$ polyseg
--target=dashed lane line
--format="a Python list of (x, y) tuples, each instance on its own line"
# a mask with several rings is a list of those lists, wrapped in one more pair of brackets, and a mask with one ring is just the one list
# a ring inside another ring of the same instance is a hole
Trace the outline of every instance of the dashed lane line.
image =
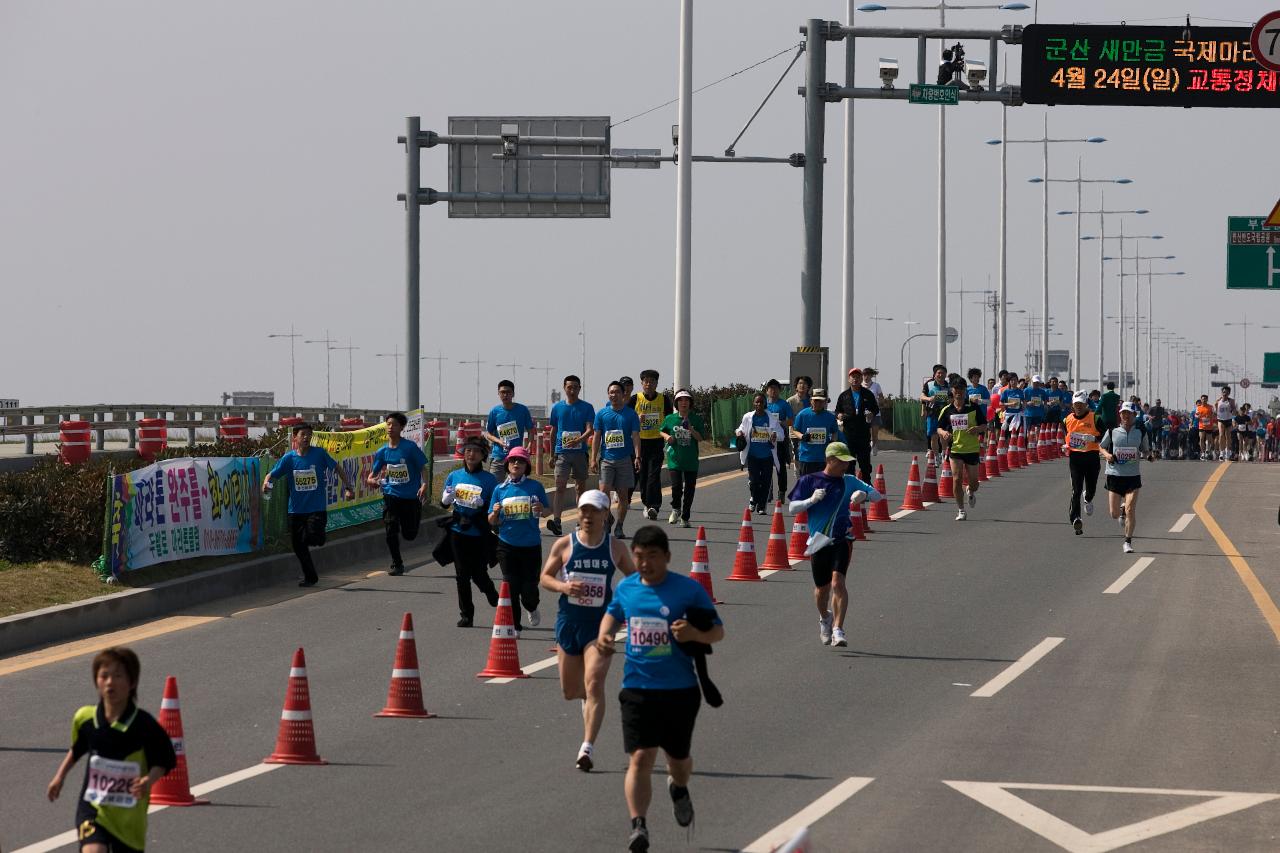
[(1127, 570), (1114, 582), (1109, 587), (1104, 590), (1104, 594), (1119, 594), (1148, 567), (1154, 562), (1154, 557), (1142, 557), (1134, 565)]
[(789, 840), (796, 832), (813, 824), (842, 804), (873, 781), (874, 777), (850, 777), (837, 785), (821, 797), (782, 823), (778, 825), (742, 849), (742, 853), (770, 853)]
[(1196, 513), (1187, 513), (1182, 515), (1176, 523), (1169, 530), (1170, 533), (1181, 533), (1185, 531), (1188, 526), (1196, 517)]
[(1060, 637), (1047, 637), (1002, 672), (970, 695), (977, 698), (990, 698), (1032, 667), (1037, 662), (1065, 640)]

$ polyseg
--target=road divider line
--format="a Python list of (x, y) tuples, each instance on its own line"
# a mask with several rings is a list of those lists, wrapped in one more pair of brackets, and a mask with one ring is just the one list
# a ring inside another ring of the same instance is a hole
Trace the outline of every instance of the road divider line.
[(907, 516), (916, 511), (911, 509), (903, 509), (891, 514), (890, 515), (890, 519), (895, 521)]
[(1196, 517), (1196, 513), (1187, 513), (1182, 515), (1176, 523), (1169, 530), (1170, 533), (1182, 533)]
[(1154, 557), (1142, 557), (1135, 564), (1126, 571), (1104, 591), (1104, 594), (1117, 594), (1121, 592), (1148, 567), (1154, 562)]
[(828, 792), (794, 815), (769, 831), (742, 849), (742, 853), (769, 853), (787, 841), (800, 829), (810, 826), (828, 814), (872, 782), (875, 777), (851, 777), (841, 782)]
[(1220, 549), (1230, 562), (1276, 638), (1280, 643), (1280, 610), (1262, 585), (1249, 565), (1209, 512), (1207, 504), (1214, 490), (1232, 463), (1222, 462), (1211, 475), (1193, 505), (1194, 510)]
[[(556, 655), (522, 667), (522, 671), (527, 675), (535, 673), (558, 665), (558, 654)], [(508, 684), (520, 679), (512, 677), (498, 677), (485, 680), (485, 684)], [(626, 636), (626, 630), (615, 632), (615, 641), (620, 640), (625, 640)]]
[(762, 578), (766, 578), (771, 575), (775, 574), (780, 570), (767, 569), (769, 570), (762, 570), (758, 571), (758, 575)]
[(1060, 637), (1047, 637), (997, 676), (972, 693), (970, 697), (987, 698), (995, 695), (1006, 686), (1028, 670), (1037, 662), (1065, 640)]

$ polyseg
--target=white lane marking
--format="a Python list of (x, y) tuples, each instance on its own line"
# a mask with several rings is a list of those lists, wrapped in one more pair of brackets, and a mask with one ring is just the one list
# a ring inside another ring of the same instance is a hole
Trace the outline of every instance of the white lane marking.
[(764, 570), (759, 570), (758, 574), (762, 579), (774, 574), (775, 574), (780, 570), (773, 570), (768, 569)]
[(867, 785), (874, 781), (874, 777), (850, 777), (837, 785), (825, 794), (787, 820), (772, 829), (742, 849), (742, 853), (769, 853), (790, 839), (797, 831), (814, 823), (835, 809)]
[(1187, 513), (1182, 515), (1176, 523), (1169, 530), (1170, 533), (1182, 533), (1196, 517), (1196, 513)]
[(895, 521), (900, 519), (915, 512), (917, 510), (907, 509), (903, 509), (891, 514), (890, 515), (890, 519)]
[(1048, 637), (1025, 654), (1001, 673), (971, 694), (971, 697), (988, 698), (993, 696), (1010, 683), (1033, 666), (1037, 662), (1062, 642), (1066, 638), (1056, 637)]
[(1154, 562), (1154, 557), (1142, 557), (1134, 565), (1125, 572), (1103, 592), (1106, 594), (1117, 594), (1121, 592), (1149, 566)]
[[(200, 797), (212, 792), (239, 782), (279, 769), (286, 765), (278, 764), (258, 764), (214, 779), (195, 786), (190, 789), (193, 796)], [(71, 830), (19, 849), (13, 853), (45, 853), (75, 843), (78, 839), (78, 831)], [(151, 805), (148, 810), (149, 815), (171, 808), (165, 805)]]
[[(1071, 785), (943, 781), (947, 785), (1071, 853), (1103, 853), (1280, 798), (1280, 794)], [(1009, 789), (1200, 797), (1215, 798), (1154, 817), (1095, 834), (1088, 833), (1011, 793)]]
[[(556, 655), (522, 667), (522, 671), (527, 675), (558, 665), (558, 655)], [(521, 679), (511, 677), (499, 677), (485, 680), (485, 684), (508, 684)], [(622, 630), (615, 633), (615, 640), (622, 640), (626, 638), (626, 631)]]

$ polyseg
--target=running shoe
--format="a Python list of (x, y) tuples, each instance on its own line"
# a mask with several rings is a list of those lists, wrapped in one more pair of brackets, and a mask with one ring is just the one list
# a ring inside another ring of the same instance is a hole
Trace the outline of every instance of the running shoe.
[(976, 495), (971, 489), (967, 489), (968, 502), (968, 506), (971, 508), (976, 505)]
[(819, 619), (820, 629), (820, 640), (823, 645), (830, 645), (833, 633), (832, 628), (832, 616), (829, 612)]
[(673, 802), (673, 813), (678, 826), (687, 827), (691, 825), (694, 819), (694, 811), (689, 792), (687, 787), (680, 788), (676, 786), (672, 777), (667, 776), (668, 790)]
[(388, 576), (402, 576), (405, 571), (403, 564), (393, 564), (388, 571)]
[(847, 640), (845, 632), (842, 628), (834, 628), (832, 632), (832, 640), (831, 645), (834, 647), (847, 647)]
[(469, 628), (473, 626), (473, 619), (468, 617), (461, 617), (456, 624), (460, 628)]
[(680, 519), (680, 527), (687, 529), (690, 528), (690, 523), (688, 519)]
[(1078, 518), (1073, 521), (1073, 527), (1076, 535), (1082, 535), (1083, 531), (1083, 524), (1081, 519)]
[(1134, 551), (1133, 545), (1129, 539), (1125, 539), (1123, 545), (1123, 552), (1127, 554), (1129, 553), (1133, 553)]
[(649, 834), (646, 826), (642, 825), (633, 828), (629, 839), (628, 850), (631, 853), (644, 853), (649, 850)]
[(647, 507), (645, 511), (646, 518), (650, 520), (656, 520), (658, 516), (658, 509), (655, 507)]
[(967, 520), (967, 513), (962, 507), (958, 512), (955, 518), (955, 521), (963, 521)]
[(1083, 508), (1086, 516), (1092, 516), (1094, 507), (1091, 501), (1086, 499), (1083, 503)]
[(871, 455), (878, 455), (879, 451), (877, 444), (873, 442), (870, 446), (870, 451)]
[(541, 620), (539, 609), (535, 608), (527, 611), (528, 615), (528, 619), (530, 627), (539, 627)]
[(584, 772), (590, 772), (594, 767), (592, 759), (593, 749), (592, 744), (584, 743), (581, 747), (577, 755), (575, 766), (580, 770)]
[(672, 509), (669, 515), (668, 520), (668, 524), (673, 525), (677, 524), (679, 522), (680, 518), (678, 510)]
[(561, 521), (553, 518), (548, 520), (546, 523), (547, 530), (557, 537), (563, 535), (563, 530)]
[(625, 532), (620, 524), (614, 527), (612, 534), (615, 539), (621, 540), (625, 540), (627, 537)]

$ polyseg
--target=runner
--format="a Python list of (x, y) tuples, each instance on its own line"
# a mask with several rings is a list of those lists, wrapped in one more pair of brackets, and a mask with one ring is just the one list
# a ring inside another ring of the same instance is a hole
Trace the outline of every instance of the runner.
[(845, 443), (833, 442), (824, 449), (824, 470), (802, 476), (789, 495), (791, 514), (807, 511), (809, 535), (806, 552), (809, 557), (814, 584), (814, 599), (819, 615), (820, 640), (823, 645), (847, 646), (844, 628), (848, 607), (846, 576), (850, 560), (850, 504), (860, 505), (865, 500), (881, 500), (881, 495), (874, 487), (847, 473), (854, 458)]
[(1215, 430), (1213, 408), (1209, 403), (1208, 395), (1204, 394), (1200, 397), (1195, 409), (1195, 413), (1199, 436), (1199, 457), (1203, 460), (1212, 461), (1214, 454)]
[(1100, 395), (1098, 403), (1098, 425), (1104, 430), (1115, 427), (1118, 423), (1118, 412), (1121, 401), (1119, 396), (1115, 391), (1116, 382), (1105, 382), (1105, 393)]
[(405, 570), (400, 548), (400, 536), (409, 541), (416, 539), (420, 525), (423, 501), (428, 490), (423, 477), (429, 463), (424, 453), (415, 442), (401, 439), (408, 417), (403, 412), (391, 412), (384, 418), (387, 428), (387, 442), (375, 454), (371, 471), (365, 481), (370, 487), (382, 489), (384, 505), (383, 517), (387, 546), (392, 560), (388, 575), (401, 576)]
[(871, 480), (871, 466), (870, 462), (872, 425), (880, 411), (877, 397), (863, 383), (863, 373), (857, 368), (851, 368), (848, 377), (849, 387), (838, 396), (834, 409), (834, 413), (843, 433), (844, 442), (856, 457), (860, 474), (863, 480)]
[(1024, 411), (1024, 418), (1029, 437), (1034, 437), (1034, 432), (1044, 421), (1046, 413), (1045, 407), (1046, 391), (1044, 387), (1042, 377), (1038, 374), (1034, 374), (1031, 379), (1029, 386), (1023, 389)]
[(1095, 388), (1090, 391), (1088, 396), (1089, 406), (1091, 411), (1098, 412), (1101, 405), (1101, 392)]
[(584, 739), (575, 760), (575, 766), (586, 773), (593, 768), (593, 745), (599, 733), (605, 712), (604, 689), (611, 659), (601, 655), (594, 643), (606, 608), (612, 596), (612, 581), (615, 570), (629, 576), (636, 568), (625, 546), (608, 534), (605, 523), (610, 507), (610, 497), (597, 489), (582, 492), (578, 501), (579, 519), (577, 531), (557, 540), (552, 547), (542, 571), (540, 582), (542, 588), (560, 595), (555, 631), (560, 682), (565, 700), (582, 700)]
[(661, 486), (661, 472), (663, 465), (665, 441), (661, 433), (661, 424), (664, 418), (673, 411), (672, 401), (664, 394), (656, 392), (659, 374), (656, 370), (646, 369), (640, 373), (641, 392), (630, 398), (628, 405), (635, 410), (640, 422), (639, 435), (640, 444), (637, 471), (638, 487), (645, 515), (650, 520), (656, 519), (662, 503)]
[(327, 514), (327, 474), (331, 471), (336, 473), (344, 488), (343, 495), (346, 500), (354, 500), (355, 492), (346, 472), (324, 449), (311, 446), (312, 427), (305, 422), (294, 426), (292, 430), (293, 448), (282, 457), (265, 477), (262, 486), (263, 493), (268, 494), (276, 480), (288, 473), (288, 512), (292, 547), (298, 559), (303, 577), (297, 586), (312, 587), (319, 581), (309, 548), (323, 546), (326, 538)]
[[(958, 376), (952, 386), (952, 396), (950, 402), (941, 408), (938, 415), (938, 432), (953, 461), (954, 494), (958, 509), (956, 521), (967, 520), (965, 501), (971, 509), (976, 503), (976, 496), (980, 483), (979, 467), (981, 463), (982, 437), (987, 430), (987, 421), (984, 407), (971, 402), (968, 396), (971, 389)], [(964, 484), (967, 476), (967, 490)]]
[(1250, 404), (1246, 403), (1241, 405), (1239, 411), (1233, 420), (1237, 447), (1236, 458), (1240, 461), (1249, 461), (1252, 457), (1252, 440), (1253, 436), (1252, 417), (1250, 410)]
[(636, 480), (636, 473), (639, 463), (640, 441), (639, 437), (640, 427), (639, 419), (634, 409), (627, 407), (624, 386), (620, 380), (609, 384), (608, 390), (609, 404), (596, 412), (593, 428), (591, 459), (591, 472), (599, 475), (600, 489), (611, 495), (616, 495), (618, 506), (616, 526), (612, 514), (605, 522), (617, 539), (627, 538), (623, 528)]
[(1219, 458), (1223, 460), (1230, 460), (1232, 456), (1230, 438), (1232, 422), (1237, 412), (1237, 407), (1234, 399), (1230, 396), (1231, 390), (1230, 386), (1224, 386), (1221, 390), (1221, 396), (1216, 402), (1215, 408), (1217, 419), (1217, 435), (1219, 454)]
[(1100, 450), (1107, 462), (1105, 487), (1109, 493), (1110, 516), (1118, 520), (1124, 532), (1123, 553), (1133, 553), (1132, 538), (1136, 523), (1136, 506), (1141, 483), (1139, 467), (1139, 455), (1146, 455), (1149, 461), (1155, 461), (1146, 435), (1137, 429), (1135, 424), (1136, 408), (1132, 403), (1125, 403), (1120, 410), (1120, 425), (1107, 431), (1100, 442)]
[(488, 573), (488, 567), (496, 562), (495, 542), (486, 511), (491, 504), (498, 483), (496, 477), (483, 467), (490, 450), (488, 444), (481, 436), (474, 435), (466, 439), (463, 449), (463, 465), (450, 472), (445, 481), (441, 503), (445, 508), (452, 507), (452, 520), (447, 533), (455, 570), (455, 578), (460, 618), (456, 626), (468, 629), (473, 624), (474, 610), (471, 588), (473, 583), (485, 596), (490, 606), (496, 608), (499, 600), (499, 593)]
[[(515, 447), (508, 452), (505, 461), (507, 479), (495, 489), (490, 504), (489, 524), (498, 527), (497, 556), (503, 578), (509, 585), (513, 603), (518, 601), (528, 613), (530, 627), (537, 627), (541, 620), (539, 610), (539, 574), (542, 564), (540, 518), (548, 513), (546, 492), (540, 482), (528, 475), (530, 467), (527, 451), (522, 447)], [(520, 607), (512, 606), (516, 632), (522, 630)]]
[(1152, 439), (1152, 450), (1159, 456), (1167, 457), (1167, 451), (1170, 435), (1169, 413), (1162, 404), (1162, 400), (1157, 398), (1154, 404), (1148, 407), (1146, 414), (1150, 427), (1150, 435)]
[(880, 412), (887, 406), (882, 387), (876, 379), (878, 372), (874, 367), (867, 366), (862, 369), (862, 381), (863, 387), (870, 391), (877, 404), (877, 408), (871, 420), (871, 431), (870, 451), (871, 455), (877, 455), (879, 451), (878, 445), (879, 431), (883, 426), (883, 420)]
[[(795, 392), (785, 400), (790, 406), (793, 412), (797, 415), (804, 409), (809, 407), (813, 383), (812, 378), (804, 375), (794, 377), (793, 384)], [(796, 455), (798, 448), (797, 442), (792, 438), (791, 443), (792, 457), (796, 464), (797, 476), (800, 476), (798, 459)]]
[(48, 801), (57, 801), (69, 770), (82, 756), (89, 754), (84, 781), (78, 795), (75, 821), (80, 849), (89, 853), (115, 853), (119, 851), (141, 851), (145, 848), (149, 802), (152, 785), (177, 765), (175, 750), (167, 733), (151, 715), (136, 706), (140, 667), (137, 655), (126, 647), (111, 647), (98, 652), (90, 665), (100, 702), (77, 709), (72, 722), (72, 744), (47, 787)]
[[(947, 403), (950, 393), (946, 367), (942, 364), (934, 364), (932, 378), (923, 384), (920, 397), (923, 415), (925, 419), (925, 434), (927, 446), (937, 455), (941, 454), (941, 441), (936, 434), (938, 410)], [(837, 403), (837, 414), (839, 414), (839, 403)]]
[[(991, 403), (991, 392), (981, 380), (982, 372), (980, 368), (974, 367), (969, 370), (967, 374), (969, 382), (966, 391), (967, 398), (972, 405), (982, 408), (985, 416)], [(986, 421), (990, 422), (989, 416)]]
[(545, 523), (548, 531), (557, 536), (562, 535), (561, 518), (565, 492), (570, 478), (574, 480), (578, 497), (585, 493), (589, 464), (587, 449), (591, 444), (596, 409), (588, 402), (580, 399), (581, 381), (578, 376), (570, 374), (563, 381), (564, 397), (553, 406), (548, 419), (553, 428), (555, 437), (554, 449), (555, 459), (554, 467), (555, 487), (552, 503), (552, 518)]
[[(767, 409), (776, 415), (784, 434), (789, 436), (789, 430), (794, 420), (796, 411), (784, 400), (780, 398), (781, 385), (778, 380), (770, 378), (766, 383)], [(792, 462), (792, 445), (788, 438), (779, 441), (776, 447), (778, 459), (777, 476), (777, 495), (779, 500), (786, 494), (788, 479), (787, 471)], [(769, 502), (772, 503), (773, 496), (771, 492)]]
[(1045, 423), (1054, 424), (1060, 423), (1065, 415), (1065, 410), (1062, 404), (1059, 391), (1059, 379), (1051, 376), (1044, 391), (1045, 415)]
[(825, 451), (827, 446), (837, 439), (838, 427), (836, 416), (827, 409), (827, 397), (825, 389), (814, 389), (810, 397), (810, 406), (797, 415), (790, 434), (797, 443), (797, 465), (799, 477), (823, 470), (826, 460)]
[[(649, 839), (646, 817), (651, 798), (651, 776), (659, 748), (667, 755), (668, 791), (677, 823), (685, 828), (693, 823), (694, 812), (688, 786), (692, 770), (691, 739), (701, 699), (694, 663), (681, 644), (691, 642), (713, 645), (724, 638), (724, 627), (707, 592), (696, 581), (668, 570), (670, 551), (666, 532), (652, 525), (637, 530), (631, 547), (637, 571), (620, 582), (601, 622), (595, 647), (604, 657), (615, 653), (615, 632), (625, 625), (627, 636), (623, 680), (619, 698), (625, 751), (630, 755), (624, 788), (631, 819), (630, 851), (648, 851)], [(694, 622), (707, 625), (705, 629), (694, 628)]]
[(775, 414), (767, 410), (767, 398), (762, 392), (753, 397), (753, 409), (745, 414), (736, 432), (736, 445), (739, 449), (740, 464), (747, 468), (750, 505), (751, 509), (761, 516), (765, 514), (774, 471), (778, 467), (777, 444), (787, 440)]
[(482, 435), (491, 444), (491, 455), (487, 469), (497, 477), (505, 476), (505, 460), (508, 452), (515, 447), (522, 447), (526, 435), (535, 428), (528, 407), (514, 401), (514, 382), (503, 378), (498, 385), (499, 404), (491, 409), (487, 417), (486, 428)]
[(999, 401), (1002, 417), (1001, 429), (1012, 439), (1022, 426), (1024, 398), (1024, 391), (1018, 387), (1018, 377), (1010, 372), (1007, 376), (1007, 385), (1000, 390)]
[(678, 523), (684, 528), (690, 527), (689, 521), (699, 467), (699, 442), (703, 441), (706, 427), (700, 415), (692, 411), (693, 396), (686, 390), (681, 389), (675, 393), (676, 411), (666, 417), (661, 428), (666, 444), (666, 462), (671, 484), (671, 510), (668, 520), (669, 525)]
[(1083, 525), (1081, 517), (1082, 496), (1084, 515), (1092, 516), (1093, 511), (1092, 499), (1095, 494), (1100, 465), (1098, 440), (1103, 432), (1097, 424), (1096, 414), (1089, 409), (1087, 393), (1079, 390), (1073, 397), (1071, 413), (1067, 415), (1065, 422), (1071, 489), (1071, 496), (1069, 504), (1069, 522), (1078, 536), (1083, 534)]

